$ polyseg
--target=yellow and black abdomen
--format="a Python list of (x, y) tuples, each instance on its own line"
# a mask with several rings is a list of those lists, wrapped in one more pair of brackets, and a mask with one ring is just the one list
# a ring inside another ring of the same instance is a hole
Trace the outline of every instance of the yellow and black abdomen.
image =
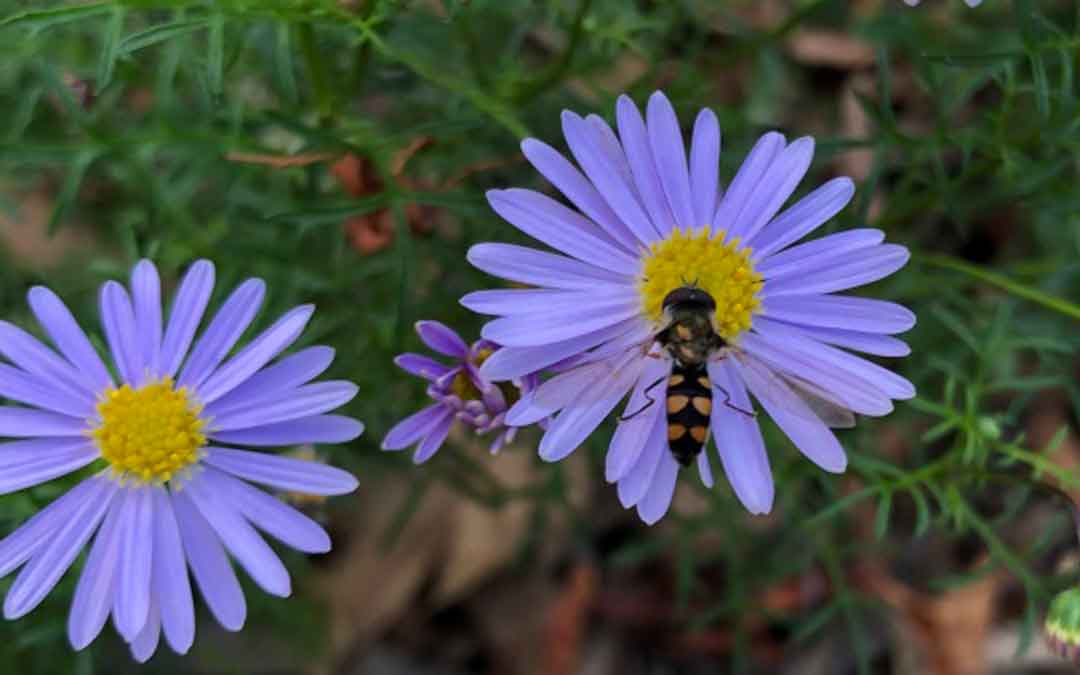
[(667, 384), (666, 403), (669, 447), (676, 460), (683, 466), (688, 466), (700, 453), (707, 438), (712, 406), (712, 388), (704, 366), (685, 367), (676, 362)]

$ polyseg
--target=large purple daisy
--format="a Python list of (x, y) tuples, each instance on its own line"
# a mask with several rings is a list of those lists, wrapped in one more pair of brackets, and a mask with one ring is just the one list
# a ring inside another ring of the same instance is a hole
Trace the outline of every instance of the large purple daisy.
[(155, 652), (161, 632), (173, 650), (185, 654), (194, 640), (194, 611), (188, 568), (215, 618), (228, 630), (241, 629), (247, 606), (228, 554), (267, 592), (282, 597), (290, 595), (290, 575), (256, 528), (295, 549), (315, 554), (331, 550), (330, 538), (316, 522), (248, 482), (323, 496), (348, 493), (358, 485), (352, 475), (326, 465), (229, 447), (237, 444), (257, 447), (352, 441), (362, 432), (362, 424), (350, 418), (326, 413), (354, 397), (356, 386), (343, 380), (309, 383), (331, 364), (333, 349), (312, 346), (270, 363), (299, 337), (315, 309), (309, 304), (292, 309), (232, 356), (227, 358), (260, 309), (266, 287), (260, 279), (246, 280), (228, 298), (198, 340), (194, 340), (214, 286), (214, 266), (206, 260), (193, 264), (178, 289), (168, 321), (163, 326), (159, 276), (153, 264), (144, 260), (133, 269), (130, 293), (118, 282), (106, 282), (100, 293), (101, 318), (115, 373), (107, 367), (60, 298), (42, 286), (29, 290), (29, 305), (57, 352), (12, 324), (0, 320), (0, 351), (12, 364), (0, 364), (0, 396), (25, 405), (0, 407), (0, 436), (24, 439), (0, 445), (0, 493), (18, 491), (95, 464), (103, 466), (0, 542), (0, 577), (22, 567), (2, 605), (6, 619), (17, 619), (34, 609), (50, 592), (88, 542), (94, 540), (76, 590), (68, 621), (68, 636), (75, 649), (85, 648), (100, 632), (109, 616), (137, 659), (144, 662)]
[[(657, 522), (670, 506), (680, 464), (672, 449), (697, 446), (696, 462), (705, 484), (712, 484), (708, 453), (699, 450), (711, 436), (735, 494), (753, 514), (770, 512), (775, 489), (751, 394), (803, 454), (828, 472), (844, 471), (846, 455), (829, 427), (847, 424), (853, 413), (882, 416), (892, 410), (891, 400), (912, 398), (914, 387), (905, 379), (846, 350), (885, 356), (905, 356), (909, 347), (890, 335), (911, 329), (916, 317), (900, 304), (835, 294), (882, 278), (902, 267), (910, 256), (903, 246), (884, 244), (881, 230), (856, 229), (792, 245), (837, 214), (850, 200), (855, 189), (850, 178), (833, 179), (780, 213), (810, 165), (814, 144), (809, 137), (789, 143), (777, 132), (761, 136), (724, 192), (718, 178), (720, 131), (714, 112), (702, 109), (694, 124), (688, 163), (676, 112), (659, 91), (650, 98), (645, 120), (628, 96), (618, 99), (617, 134), (599, 117), (563, 112), (563, 131), (578, 168), (545, 143), (531, 138), (521, 144), (526, 157), (578, 210), (532, 190), (491, 190), (488, 200), (498, 215), (556, 252), (498, 243), (478, 244), (468, 252), (473, 265), (493, 275), (535, 288), (479, 291), (461, 301), (476, 312), (500, 317), (486, 324), (481, 335), (504, 346), (481, 366), (481, 374), (497, 382), (561, 363), (560, 371), (509, 410), (508, 422), (521, 425), (556, 413), (539, 446), (541, 458), (557, 462), (578, 447), (627, 394), (631, 395), (607, 453), (606, 473), (626, 507), (635, 506), (645, 522)], [(675, 327), (690, 345), (696, 335), (680, 324), (687, 310), (687, 288), (694, 291), (699, 307), (708, 307), (709, 359), (693, 382), (684, 382), (693, 364), (676, 349)], [(671, 417), (690, 403), (666, 389), (707, 383), (717, 395), (693, 401), (706, 426), (688, 427)]]

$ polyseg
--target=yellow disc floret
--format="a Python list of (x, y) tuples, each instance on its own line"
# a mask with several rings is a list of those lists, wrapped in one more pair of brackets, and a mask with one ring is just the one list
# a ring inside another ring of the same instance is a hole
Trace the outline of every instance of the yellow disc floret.
[(101, 424), (90, 432), (102, 455), (118, 476), (135, 478), (144, 482), (166, 482), (181, 470), (197, 461), (200, 448), (207, 442), (203, 430), (205, 422), (199, 415), (201, 408), (193, 403), (185, 388), (175, 388), (172, 379), (166, 378), (134, 389), (129, 385), (108, 389), (97, 407)]
[(698, 230), (682, 230), (677, 228), (664, 240), (653, 243), (643, 260), (639, 284), (645, 317), (656, 324), (661, 320), (663, 300), (671, 291), (684, 286), (695, 286), (707, 292), (716, 302), (715, 322), (718, 333), (727, 340), (731, 340), (750, 327), (751, 316), (761, 302), (757, 296), (763, 284), (762, 276), (754, 270), (750, 260), (751, 249), (741, 246), (738, 238), (725, 242), (725, 232), (721, 229), (714, 234), (706, 226)]

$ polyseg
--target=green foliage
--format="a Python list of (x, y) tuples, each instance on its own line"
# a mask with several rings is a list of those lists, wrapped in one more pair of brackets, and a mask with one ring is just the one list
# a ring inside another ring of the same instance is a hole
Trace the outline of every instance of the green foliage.
[[(492, 510), (523, 499), (534, 505), (537, 525), (521, 550), (537, 547), (548, 510), (569, 511), (583, 543), (596, 539), (598, 524), (569, 504), (564, 466), (544, 466), (537, 484), (509, 489), (480, 462), (449, 450), (418, 471), (405, 458), (380, 454), (378, 444), (389, 425), (420, 405), (421, 386), (392, 367), (393, 354), (418, 347), (410, 325), (419, 318), (436, 318), (475, 336), (481, 321), (456, 304), (461, 294), (492, 283), (463, 260), (468, 245), (484, 240), (523, 240), (484, 204), (485, 188), (544, 184), (519, 158), (518, 140), (532, 134), (561, 147), (558, 112), (566, 107), (611, 117), (615, 97), (625, 89), (638, 100), (663, 85), (686, 123), (700, 105), (716, 108), (724, 130), (723, 176), (727, 179), (758, 133), (768, 128), (818, 136), (818, 157), (803, 192), (827, 177), (829, 162), (852, 151), (868, 151), (872, 165), (852, 204), (828, 229), (870, 224), (916, 253), (907, 269), (867, 292), (912, 306), (921, 321), (908, 336), (913, 355), (889, 364), (916, 383), (920, 396), (891, 415), (843, 433), (853, 482), (820, 473), (771, 428), (766, 433), (778, 489), (772, 529), (757, 528), (722, 482), (711, 492), (686, 479), (679, 490), (699, 490), (709, 509), (700, 514), (670, 514), (671, 527), (639, 531), (604, 563), (617, 566), (674, 555), (677, 593), (691, 625), (730, 624), (735, 628), (735, 672), (747, 667), (747, 622), (769, 612), (755, 603), (756, 591), (810, 570), (823, 570), (834, 591), (830, 601), (791, 625), (796, 642), (819, 639), (830, 627), (849, 632), (863, 673), (870, 660), (863, 619), (876, 603), (847, 578), (853, 564), (936, 533), (952, 539), (973, 534), (990, 554), (989, 567), (958, 577), (942, 569), (938, 588), (1004, 567), (1024, 586), (1029, 627), (1064, 581), (1032, 566), (1043, 550), (1074, 535), (1068, 526), (1021, 546), (999, 534), (1025, 506), (1046, 498), (1048, 484), (1080, 489), (1080, 476), (1053, 461), (1066, 427), (1043, 447), (1032, 447), (1023, 430), (1048, 389), (1063, 391), (1080, 419), (1080, 389), (1076, 377), (1080, 311), (1080, 89), (1077, 82), (1080, 19), (1074, 2), (993, 2), (934, 13), (887, 0), (876, 13), (861, 14), (843, 0), (806, 0), (777, 25), (756, 26), (743, 10), (756, 3), (480, 0), (425, 3), (390, 0), (106, 0), (88, 3), (4, 1), (0, 25), (0, 160), (4, 211), (19, 212), (21, 196), (48, 189), (47, 231), (82, 230), (95, 238), (94, 249), (69, 252), (73, 265), (45, 268), (10, 254), (0, 268), (0, 315), (29, 327), (24, 289), (45, 282), (66, 297), (87, 326), (93, 323), (96, 286), (104, 279), (122, 277), (137, 258), (150, 255), (171, 280), (195, 257), (209, 257), (219, 266), (219, 294), (250, 274), (266, 278), (271, 292), (262, 321), (299, 302), (316, 302), (319, 311), (303, 342), (332, 344), (338, 351), (332, 374), (357, 381), (363, 394), (347, 409), (369, 427), (363, 438), (329, 455), (369, 483), (390, 472), (412, 471), (415, 483), (383, 541), (391, 547), (433, 484), (443, 483)], [(61, 647), (72, 574), (58, 592), (28, 618), (0, 625), (0, 671), (101, 673), (128, 658), (113, 635), (78, 656)], [(875, 91), (856, 98), (871, 123), (867, 134), (849, 137), (838, 122), (843, 90), (816, 82), (823, 73), (792, 58), (786, 39), (812, 27), (842, 31), (873, 46)], [(355, 154), (370, 160), (383, 188), (352, 197), (332, 178), (325, 160), (281, 168), (234, 159), (239, 154), (271, 156)], [(395, 233), (393, 246), (366, 256), (356, 252), (341, 233), (343, 220), (388, 209)], [(66, 487), (57, 483), (0, 499), (5, 533)], [(441, 209), (454, 221), (431, 236), (413, 232), (406, 211), (414, 204)], [(252, 623), (282, 624), (283, 603), (251, 591)], [(432, 142), (409, 163), (410, 184), (394, 180), (394, 155), (420, 136)], [(723, 597), (706, 596), (699, 571), (721, 565), (734, 580)], [(315, 620), (292, 629), (302, 653), (320, 643)], [(694, 543), (706, 534), (723, 540), (721, 560), (704, 557)], [(876, 503), (871, 537), (859, 536), (855, 512)], [(1012, 501), (998, 513), (985, 509), (981, 497), (1005, 493)], [(601, 467), (606, 438), (593, 438), (589, 448), (593, 468)], [(896, 532), (900, 504), (916, 514), (909, 532)], [(906, 103), (922, 110), (914, 117), (893, 99), (903, 72)], [(885, 430), (898, 437), (899, 458), (885, 454)], [(453, 182), (466, 167), (495, 167)]]

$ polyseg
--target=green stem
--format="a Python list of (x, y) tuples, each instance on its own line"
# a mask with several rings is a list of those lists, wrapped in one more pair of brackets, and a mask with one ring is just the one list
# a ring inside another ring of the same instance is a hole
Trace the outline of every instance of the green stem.
[(1000, 288), (1014, 295), (1031, 301), (1072, 318), (1080, 320), (1080, 306), (1058, 297), (1046, 293), (979, 266), (949, 256), (937, 254), (916, 254), (914, 259), (924, 264), (958, 272)]
[(591, 8), (592, 0), (580, 0), (578, 10), (572, 21), (572, 26), (567, 45), (557, 60), (550, 64), (545, 71), (532, 80), (523, 84), (513, 98), (516, 103), (522, 103), (528, 101), (562, 80), (571, 66), (573, 57), (584, 33), (584, 20)]

